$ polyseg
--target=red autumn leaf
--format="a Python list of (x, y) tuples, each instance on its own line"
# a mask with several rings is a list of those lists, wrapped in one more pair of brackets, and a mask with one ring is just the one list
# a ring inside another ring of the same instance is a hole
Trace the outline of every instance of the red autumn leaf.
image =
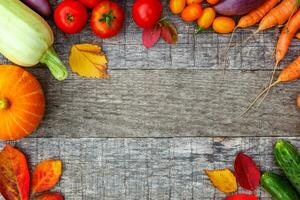
[(58, 182), (62, 172), (62, 162), (59, 160), (44, 160), (38, 164), (32, 174), (32, 180), (31, 185), (32, 189), (32, 193), (41, 192), (48, 190), (54, 187), (57, 183)]
[(142, 38), (143, 44), (146, 48), (150, 48), (154, 46), (160, 38), (161, 32), (161, 27), (157, 26), (153, 27), (155, 28), (149, 29), (144, 29), (143, 33), (142, 34)]
[(49, 192), (44, 194), (43, 194), (35, 197), (34, 200), (64, 200), (64, 197), (58, 192)]
[(178, 36), (176, 27), (170, 22), (166, 20), (165, 20), (161, 23), (162, 29), (161, 35), (163, 39), (164, 39), (166, 43), (171, 44), (175, 44), (177, 42)]
[(0, 192), (6, 200), (29, 200), (29, 185), (30, 179), (28, 167), (26, 158), (22, 152), (12, 147), (11, 145), (7, 144), (0, 154)]
[(241, 194), (234, 194), (236, 195), (229, 196), (224, 199), (225, 200), (258, 200), (258, 199), (255, 195)]
[(253, 191), (256, 189), (260, 182), (260, 171), (255, 163), (252, 158), (245, 154), (241, 152), (236, 156), (236, 157), (234, 165), (235, 173), (237, 179), (240, 186), (248, 190)]

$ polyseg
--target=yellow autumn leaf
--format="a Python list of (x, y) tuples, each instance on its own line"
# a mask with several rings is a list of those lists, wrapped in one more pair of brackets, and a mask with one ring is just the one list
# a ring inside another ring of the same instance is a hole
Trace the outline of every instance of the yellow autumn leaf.
[(232, 172), (228, 169), (222, 169), (218, 170), (204, 170), (207, 175), (214, 186), (215, 187), (222, 192), (226, 193), (230, 193), (238, 191), (237, 190), (237, 183), (236, 178)]
[(107, 62), (106, 57), (102, 51), (100, 46), (93, 44), (77, 44), (72, 46), (71, 51), (69, 58), (69, 63), (72, 70), (72, 71), (77, 73), (81, 76), (83, 77), (96, 78), (109, 78), (109, 76), (107, 72), (108, 67), (107, 66)]

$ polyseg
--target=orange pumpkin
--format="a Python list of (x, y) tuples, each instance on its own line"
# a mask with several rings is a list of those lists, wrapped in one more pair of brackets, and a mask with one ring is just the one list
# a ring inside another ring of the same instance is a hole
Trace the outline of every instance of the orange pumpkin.
[(28, 135), (35, 130), (38, 126), (40, 122), (43, 117), (45, 109), (45, 100), (44, 96), (43, 91), (39, 82), (33, 75), (21, 68), (13, 65), (0, 65), (0, 140), (13, 140), (20, 139)]

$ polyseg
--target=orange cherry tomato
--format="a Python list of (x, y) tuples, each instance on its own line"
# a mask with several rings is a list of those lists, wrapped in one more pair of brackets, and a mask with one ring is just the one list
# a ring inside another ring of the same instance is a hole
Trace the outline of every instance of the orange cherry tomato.
[(184, 9), (181, 14), (181, 18), (185, 21), (187, 22), (191, 22), (196, 20), (201, 17), (202, 13), (202, 8), (200, 4), (194, 3), (192, 4), (191, 4), (184, 8)]
[(189, 5), (195, 3), (200, 3), (204, 0), (186, 0), (186, 3)]
[(172, 13), (174, 14), (178, 14), (182, 12), (185, 7), (186, 3), (186, 0), (170, 0), (169, 5), (169, 7)]
[(207, 2), (211, 5), (215, 5), (216, 4), (221, 0), (207, 0)]
[(214, 31), (218, 32), (219, 33), (230, 33), (234, 30), (235, 26), (235, 22), (232, 18), (228, 17), (220, 16), (221, 17), (216, 17), (213, 23), (213, 27)]

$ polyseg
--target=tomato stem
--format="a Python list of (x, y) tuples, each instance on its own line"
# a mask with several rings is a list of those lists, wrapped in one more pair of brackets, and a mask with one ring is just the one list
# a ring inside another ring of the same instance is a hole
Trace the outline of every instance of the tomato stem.
[(9, 104), (7, 99), (5, 98), (0, 98), (0, 110), (3, 110), (7, 108)]
[(109, 26), (107, 27), (111, 27), (111, 22), (115, 19), (117, 18), (113, 15), (113, 11), (111, 10), (110, 9), (109, 13), (105, 14), (103, 14), (102, 18), (98, 21), (103, 22), (107, 22), (105, 23)]
[(73, 22), (73, 18), (74, 20), (73, 15), (69, 14), (68, 14), (67, 15), (67, 19), (69, 22)]

